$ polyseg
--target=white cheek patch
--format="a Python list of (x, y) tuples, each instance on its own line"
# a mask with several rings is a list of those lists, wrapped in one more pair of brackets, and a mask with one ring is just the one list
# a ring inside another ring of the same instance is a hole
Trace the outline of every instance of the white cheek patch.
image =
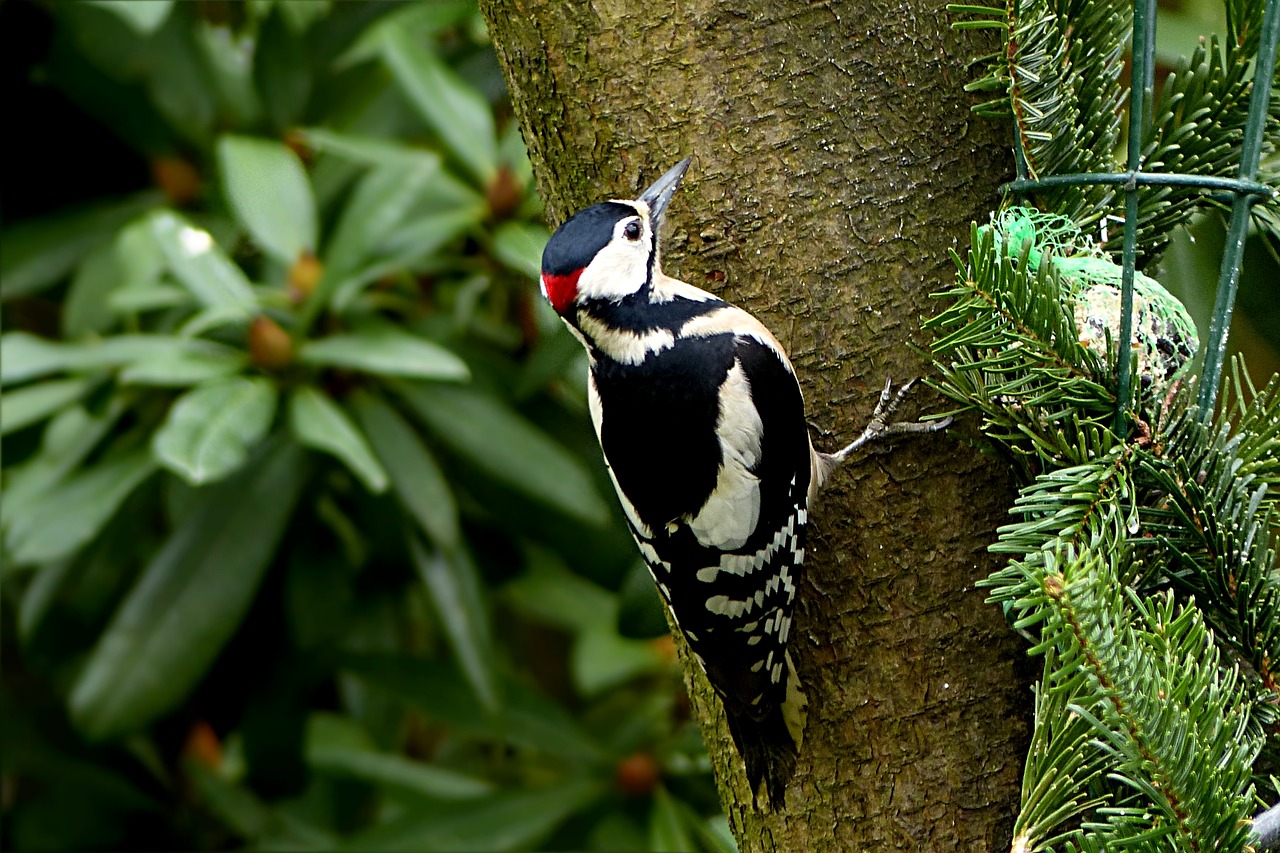
[(578, 281), (578, 294), (580, 299), (603, 299), (616, 301), (640, 290), (648, 281), (648, 242), (643, 239), (637, 241), (615, 240), (603, 248), (583, 271)]

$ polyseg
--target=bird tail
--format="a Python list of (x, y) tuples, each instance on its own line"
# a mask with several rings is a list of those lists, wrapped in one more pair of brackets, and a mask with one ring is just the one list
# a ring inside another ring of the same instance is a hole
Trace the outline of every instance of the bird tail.
[(777, 810), (785, 807), (786, 786), (794, 774), (806, 716), (805, 707), (807, 700), (799, 688), (799, 683), (788, 652), (786, 697), (783, 703), (769, 705), (762, 715), (760, 706), (750, 707), (726, 708), (728, 726), (735, 745), (744, 762), (747, 778), (752, 791), (753, 805), (758, 805), (758, 797), (762, 782), (767, 792), (770, 809)]

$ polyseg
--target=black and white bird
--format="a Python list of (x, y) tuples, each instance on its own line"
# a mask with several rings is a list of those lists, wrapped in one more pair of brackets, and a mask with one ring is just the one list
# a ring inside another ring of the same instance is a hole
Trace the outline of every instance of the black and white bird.
[(810, 443), (800, 385), (782, 345), (758, 319), (718, 297), (662, 273), (659, 238), (663, 215), (691, 161), (686, 157), (636, 199), (606, 201), (578, 212), (555, 232), (542, 255), (541, 285), (544, 294), (590, 356), (589, 408), (602, 451), (629, 526), (660, 593), (722, 703), (754, 797), (763, 783), (773, 808), (784, 804), (785, 788), (794, 771), (805, 720), (805, 698), (788, 650), (796, 592), (803, 563), (809, 504), (831, 470), (862, 445), (884, 435), (939, 430), (947, 422), (888, 424), (887, 419), (912, 383), (892, 395), (886, 384), (871, 424), (858, 439), (834, 454), (817, 453)]

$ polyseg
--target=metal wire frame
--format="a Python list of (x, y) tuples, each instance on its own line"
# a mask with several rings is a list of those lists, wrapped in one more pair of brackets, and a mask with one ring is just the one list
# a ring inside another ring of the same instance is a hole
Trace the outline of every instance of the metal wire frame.
[[(1133, 283), (1135, 274), (1139, 188), (1167, 184), (1228, 193), (1232, 198), (1231, 214), (1199, 386), (1199, 419), (1209, 422), (1222, 376), (1231, 317), (1233, 313), (1251, 204), (1276, 195), (1276, 190), (1256, 181), (1280, 34), (1280, 0), (1268, 0), (1265, 10), (1237, 178), (1141, 171), (1141, 146), (1147, 105), (1153, 95), (1156, 0), (1135, 0), (1127, 157), (1127, 171), (1114, 173), (1081, 173), (1030, 178), (1019, 136), (1015, 135), (1017, 179), (1002, 186), (1004, 192), (1026, 194), (1043, 187), (1067, 185), (1106, 184), (1123, 186), (1127, 211), (1123, 229), (1121, 325), (1117, 337), (1118, 353), (1129, 353), (1132, 336)], [(1123, 436), (1127, 431), (1126, 408), (1132, 392), (1131, 358), (1119, 358), (1115, 431)]]

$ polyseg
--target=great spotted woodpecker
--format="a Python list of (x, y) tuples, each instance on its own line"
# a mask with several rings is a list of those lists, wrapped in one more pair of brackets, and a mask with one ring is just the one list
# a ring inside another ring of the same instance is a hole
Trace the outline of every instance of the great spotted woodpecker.
[(782, 345), (758, 319), (711, 294), (663, 274), (659, 264), (661, 219), (691, 161), (685, 158), (635, 200), (612, 200), (581, 210), (558, 229), (544, 248), (541, 290), (589, 354), (589, 409), (604, 457), (633, 536), (665, 602), (722, 703), (754, 797), (763, 781), (772, 807), (782, 806), (802, 738), (806, 701), (788, 650), (796, 591), (803, 563), (808, 505), (831, 470), (859, 447), (884, 435), (937, 430), (948, 423), (886, 423), (911, 383), (894, 395), (886, 383), (871, 424), (853, 443), (833, 454), (816, 452), (810, 443), (800, 385)]

